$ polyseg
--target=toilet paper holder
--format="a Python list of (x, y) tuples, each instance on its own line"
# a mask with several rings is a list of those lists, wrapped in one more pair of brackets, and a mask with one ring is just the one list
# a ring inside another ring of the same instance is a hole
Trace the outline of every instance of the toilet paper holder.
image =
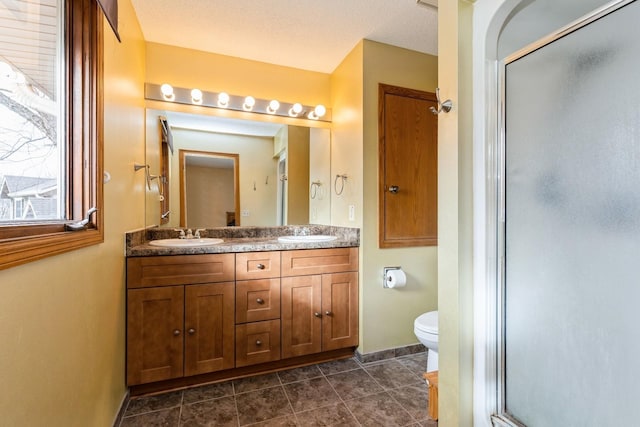
[(383, 270), (383, 277), (382, 275), (383, 283), (383, 288), (389, 288), (388, 283), (388, 279), (387, 275), (388, 271), (397, 270), (401, 270), (401, 266), (395, 266), (393, 267), (384, 267)]

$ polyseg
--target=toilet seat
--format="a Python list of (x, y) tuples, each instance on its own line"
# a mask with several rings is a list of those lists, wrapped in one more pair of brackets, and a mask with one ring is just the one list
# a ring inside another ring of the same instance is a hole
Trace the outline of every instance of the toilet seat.
[(431, 311), (423, 314), (416, 318), (414, 322), (414, 328), (418, 331), (424, 332), (429, 334), (438, 335), (438, 311)]

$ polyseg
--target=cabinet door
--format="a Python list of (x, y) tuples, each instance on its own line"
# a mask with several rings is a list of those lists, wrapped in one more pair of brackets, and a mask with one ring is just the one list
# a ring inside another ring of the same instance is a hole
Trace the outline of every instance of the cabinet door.
[(193, 375), (233, 368), (234, 362), (234, 283), (230, 282), (199, 285), (189, 285), (185, 287), (186, 308), (185, 313), (185, 376)]
[(127, 385), (133, 385), (181, 377), (183, 373), (183, 330), (184, 286), (179, 286), (136, 289), (128, 291), (127, 314)]
[(322, 348), (321, 336), (322, 324), (321, 314), (322, 275), (311, 275), (282, 278), (281, 287), (282, 350), (282, 357), (286, 358), (300, 356), (320, 352)]
[(358, 273), (354, 272), (323, 274), (322, 276), (322, 350), (325, 351), (354, 346), (358, 345)]

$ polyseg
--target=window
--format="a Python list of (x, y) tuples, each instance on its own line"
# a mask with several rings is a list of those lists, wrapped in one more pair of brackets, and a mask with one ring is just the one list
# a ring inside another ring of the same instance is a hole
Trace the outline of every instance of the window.
[[(0, 269), (102, 242), (103, 238), (102, 215), (102, 77), (102, 20), (95, 0), (1, 0), (0, 8)], [(98, 208), (84, 227), (69, 227), (85, 218), (90, 209)]]

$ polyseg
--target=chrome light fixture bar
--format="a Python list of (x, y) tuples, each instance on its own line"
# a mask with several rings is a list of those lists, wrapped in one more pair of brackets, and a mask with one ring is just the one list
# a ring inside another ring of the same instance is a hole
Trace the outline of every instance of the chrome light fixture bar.
[(145, 99), (214, 108), (293, 118), (298, 118), (316, 121), (331, 122), (331, 110), (322, 105), (310, 106), (297, 103), (290, 103), (271, 100), (260, 99), (249, 96), (232, 95), (225, 92), (212, 92), (202, 91), (196, 88), (187, 88), (173, 87), (167, 83), (161, 84), (145, 83)]

